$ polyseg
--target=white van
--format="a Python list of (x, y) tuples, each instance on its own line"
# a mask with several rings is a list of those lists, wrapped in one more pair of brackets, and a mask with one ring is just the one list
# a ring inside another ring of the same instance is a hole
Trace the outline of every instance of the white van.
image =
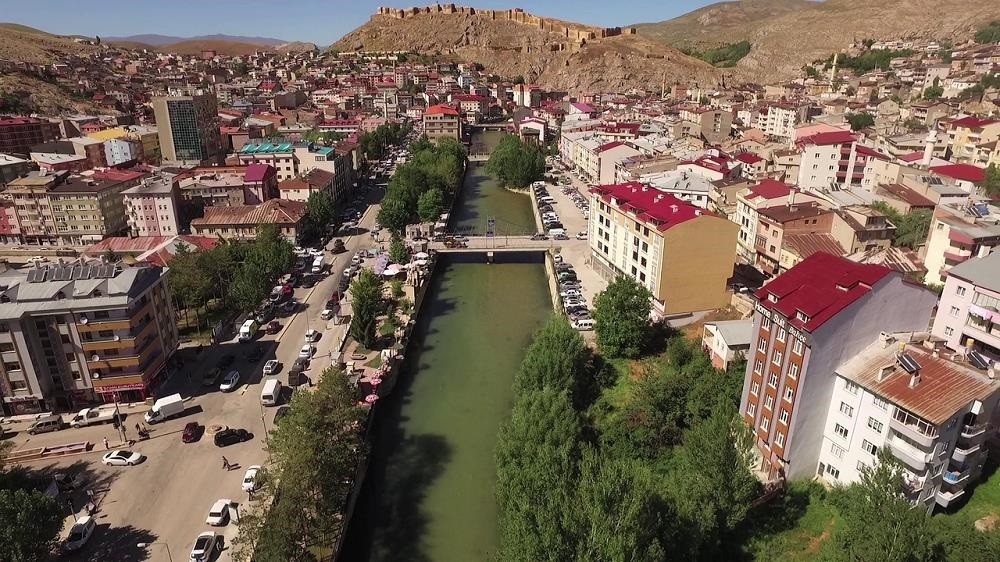
[(255, 319), (247, 319), (242, 325), (239, 331), (239, 341), (244, 342), (251, 340), (255, 334), (259, 326)]
[(281, 382), (277, 379), (269, 379), (264, 383), (261, 393), (261, 403), (265, 406), (273, 406), (278, 404), (280, 400), (281, 390)]
[(324, 261), (322, 256), (316, 256), (313, 262), (311, 269), (311, 273), (316, 274), (321, 273), (324, 266)]
[(573, 327), (580, 331), (590, 331), (594, 329), (594, 321), (591, 319), (581, 319), (573, 322)]
[(550, 236), (561, 235), (565, 235), (566, 231), (562, 228), (553, 228), (548, 230), (548, 235)]

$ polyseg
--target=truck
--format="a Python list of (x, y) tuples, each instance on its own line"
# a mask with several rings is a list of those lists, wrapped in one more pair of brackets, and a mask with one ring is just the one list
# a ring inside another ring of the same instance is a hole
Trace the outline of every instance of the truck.
[(113, 408), (86, 408), (81, 410), (74, 416), (70, 422), (71, 427), (82, 427), (104, 423), (110, 423), (115, 417), (117, 410)]
[(251, 341), (259, 328), (259, 324), (255, 318), (251, 318), (244, 322), (240, 329), (238, 338), (240, 342)]
[(156, 400), (148, 412), (144, 416), (146, 423), (152, 424), (160, 422), (179, 415), (184, 412), (186, 407), (183, 399), (179, 393), (176, 393)]

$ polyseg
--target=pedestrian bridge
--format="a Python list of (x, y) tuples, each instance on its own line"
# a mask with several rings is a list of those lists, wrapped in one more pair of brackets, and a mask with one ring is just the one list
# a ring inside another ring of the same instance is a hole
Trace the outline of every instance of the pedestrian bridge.
[(447, 253), (494, 252), (532, 251), (530, 250), (542, 251), (576, 245), (586, 245), (588, 241), (575, 239), (563, 240), (531, 240), (531, 236), (471, 236), (466, 238), (465, 246), (448, 248), (443, 242), (429, 242), (429, 248), (438, 252)]

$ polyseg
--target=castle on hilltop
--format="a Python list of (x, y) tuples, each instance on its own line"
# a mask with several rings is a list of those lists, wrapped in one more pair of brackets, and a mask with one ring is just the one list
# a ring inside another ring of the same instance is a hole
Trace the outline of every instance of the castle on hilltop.
[(542, 30), (554, 33), (574, 42), (584, 44), (589, 41), (616, 36), (624, 34), (629, 35), (636, 33), (636, 29), (619, 27), (603, 28), (567, 22), (533, 15), (519, 8), (504, 10), (486, 10), (452, 4), (437, 4), (432, 6), (418, 7), (403, 9), (380, 7), (375, 17), (383, 16), (399, 19), (406, 19), (423, 15), (453, 14), (483, 17), (495, 21), (509, 21), (538, 28)]

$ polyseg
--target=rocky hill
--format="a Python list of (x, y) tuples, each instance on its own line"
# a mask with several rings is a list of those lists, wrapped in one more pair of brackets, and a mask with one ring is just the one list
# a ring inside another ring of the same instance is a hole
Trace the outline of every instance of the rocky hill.
[(187, 41), (227, 41), (252, 44), (268, 47), (275, 47), (288, 42), (284, 40), (269, 37), (247, 36), (239, 36), (219, 34), (184, 37), (155, 34), (143, 34), (123, 37), (105, 37), (104, 41), (121, 42), (133, 42), (157, 47), (161, 47)]
[(600, 28), (534, 16), (519, 10), (485, 10), (439, 5), (434, 7), (403, 10), (383, 8), (365, 24), (342, 38), (331, 47), (340, 51), (409, 51), (440, 56), (460, 61), (482, 63), (488, 72), (507, 77), (523, 76), (527, 82), (572, 92), (605, 91), (621, 91), (635, 88), (658, 92), (661, 81), (696, 80), (714, 83), (717, 72), (713, 67), (662, 43), (634, 34), (630, 29)]
[(99, 47), (82, 43), (75, 42), (72, 38), (54, 35), (29, 27), (17, 24), (0, 23), (0, 60), (24, 62), (32, 64), (50, 64), (62, 59), (67, 55), (88, 55), (98, 51)]
[(797, 76), (803, 65), (836, 52), (864, 39), (930, 39), (959, 41), (971, 37), (976, 29), (992, 19), (1000, 19), (1000, 2), (995, 0), (828, 0), (821, 2), (794, 0), (743, 0), (714, 4), (672, 20), (655, 24), (636, 25), (639, 35), (674, 46), (712, 46), (746, 40), (751, 43), (750, 53), (725, 74), (759, 82), (779, 80)]

